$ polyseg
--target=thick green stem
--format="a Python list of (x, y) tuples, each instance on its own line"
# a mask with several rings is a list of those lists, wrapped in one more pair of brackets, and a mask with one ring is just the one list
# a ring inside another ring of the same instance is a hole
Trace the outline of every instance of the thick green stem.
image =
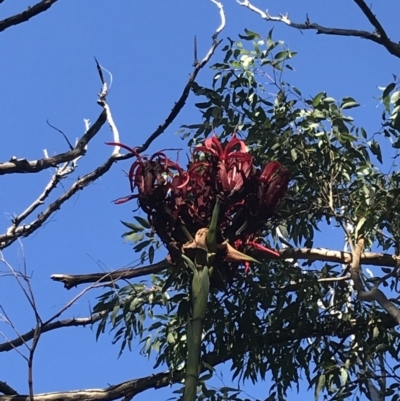
[(193, 299), (192, 316), (188, 319), (187, 336), (188, 354), (187, 359), (185, 385), (184, 396), (184, 401), (195, 401), (196, 397), (200, 366), (201, 340), (202, 342), (203, 323), (205, 316), (207, 305), (209, 290), (209, 271), (208, 267), (204, 267), (204, 268), (196, 270), (193, 277), (192, 288)]

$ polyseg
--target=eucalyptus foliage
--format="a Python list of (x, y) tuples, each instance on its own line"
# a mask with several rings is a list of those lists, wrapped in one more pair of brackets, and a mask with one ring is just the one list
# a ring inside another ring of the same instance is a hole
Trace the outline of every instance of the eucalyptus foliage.
[[(400, 142), (400, 94), (397, 77), (382, 90), (382, 114), (381, 129), (371, 134), (354, 123), (351, 112), (359, 104), (351, 96), (336, 100), (324, 91), (309, 98), (285, 80), (290, 77), (291, 59), (297, 55), (282, 42), (273, 40), (271, 31), (266, 38), (247, 30), (239, 42), (230, 40), (223, 50), (223, 58), (211, 68), (216, 72), (209, 86), (194, 84), (192, 90), (199, 99), (196, 106), (201, 114), (199, 121), (183, 126), (181, 133), (193, 147), (215, 132), (221, 139), (234, 133), (244, 138), (259, 166), (276, 159), (291, 171), (291, 185), (277, 215), (265, 226), (265, 238), (275, 246), (312, 247), (314, 243), (327, 247), (331, 242), (322, 234), (335, 226), (337, 235), (350, 240), (363, 236), (369, 249), (398, 253), (400, 230), (399, 206), (400, 182), (397, 159)], [(339, 279), (346, 274), (346, 265), (308, 261), (302, 262), (266, 259), (247, 276), (240, 268), (230, 280), (216, 277), (211, 279), (210, 298), (204, 323), (202, 347), (204, 375), (199, 389), (199, 399), (218, 400), (245, 400), (246, 396), (238, 389), (226, 387), (219, 390), (208, 388), (207, 381), (213, 374), (215, 361), (231, 360), (232, 379), (255, 382), (265, 378), (271, 383), (267, 400), (286, 400), (290, 389), (296, 389), (305, 379), (317, 398), (323, 396), (333, 400), (358, 399), (363, 395), (372, 401), (383, 388), (387, 399), (398, 400), (399, 337), (393, 321), (378, 304), (358, 301), (350, 280)], [(169, 271), (141, 284), (129, 284), (103, 294), (93, 311), (108, 311), (98, 326), (98, 336), (110, 322), (115, 341), (121, 345), (121, 352), (139, 337), (144, 355), (156, 354), (156, 366), (166, 366), (174, 373), (181, 371), (186, 357), (186, 324), (190, 308), (190, 272), (172, 267)], [(152, 261), (159, 244), (151, 233), (145, 235), (149, 223), (136, 217), (136, 223), (124, 223), (132, 230), (126, 236), (136, 242), (135, 250), (142, 253), (140, 258)], [(366, 288), (379, 283), (389, 297), (395, 297), (399, 286), (397, 268), (383, 268), (380, 278), (375, 268), (376, 277), (363, 277)]]

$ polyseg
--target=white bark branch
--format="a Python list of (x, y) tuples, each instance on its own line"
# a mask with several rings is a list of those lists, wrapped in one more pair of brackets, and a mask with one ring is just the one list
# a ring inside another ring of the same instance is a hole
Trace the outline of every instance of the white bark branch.
[(238, 4), (258, 14), (263, 19), (267, 21), (278, 22), (284, 23), (290, 27), (300, 30), (314, 30), (318, 34), (342, 36), (358, 37), (372, 41), (386, 48), (388, 52), (397, 57), (400, 58), (400, 47), (399, 43), (390, 40), (380, 23), (367, 6), (362, 0), (354, 0), (355, 2), (363, 12), (375, 28), (375, 32), (370, 32), (362, 30), (352, 29), (347, 29), (332, 27), (327, 27), (319, 25), (320, 24), (310, 22), (308, 14), (304, 23), (298, 23), (291, 20), (288, 14), (280, 14), (277, 16), (273, 16), (269, 14), (268, 10), (264, 11), (254, 5), (248, 0), (237, 0)]

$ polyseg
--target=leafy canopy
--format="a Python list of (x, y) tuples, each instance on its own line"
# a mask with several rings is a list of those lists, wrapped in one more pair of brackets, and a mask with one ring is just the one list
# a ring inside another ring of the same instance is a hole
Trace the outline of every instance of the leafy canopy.
[[(329, 241), (317, 233), (326, 231), (327, 225), (333, 226), (341, 237), (346, 236), (352, 241), (362, 236), (370, 249), (397, 252), (400, 233), (398, 207), (400, 175), (396, 168), (398, 150), (400, 146), (400, 94), (397, 77), (381, 91), (383, 107), (381, 129), (372, 135), (354, 124), (350, 109), (360, 106), (351, 96), (336, 100), (323, 91), (310, 98), (283, 79), (292, 68), (289, 61), (297, 55), (282, 42), (273, 40), (271, 31), (266, 38), (247, 29), (240, 43), (232, 40), (223, 48), (224, 59), (212, 67), (215, 72), (211, 86), (193, 85), (192, 90), (199, 99), (197, 105), (202, 121), (181, 127), (182, 138), (189, 138), (189, 146), (197, 145), (214, 132), (222, 139), (233, 134), (244, 137), (258, 167), (276, 159), (291, 172), (291, 182), (288, 193), (281, 205), (277, 216), (264, 226), (264, 238), (278, 247), (285, 243), (298, 247), (312, 247), (315, 241), (329, 247)], [(209, 371), (201, 380), (202, 400), (242, 400), (240, 391), (233, 388), (210, 389), (206, 386), (216, 364), (231, 359), (233, 377), (255, 382), (262, 378), (271, 378), (270, 399), (286, 400), (288, 390), (297, 386), (305, 378), (317, 397), (321, 394), (329, 395), (329, 399), (340, 400), (363, 394), (370, 398), (371, 381), (376, 380), (377, 361), (388, 360), (392, 375), (396, 375), (400, 343), (391, 318), (375, 303), (362, 303), (356, 297), (351, 281), (343, 279), (343, 265), (306, 260), (303, 264), (265, 258), (261, 266), (254, 268), (249, 277), (239, 268), (231, 283), (223, 282), (212, 288), (205, 323), (203, 343), (204, 369)], [(131, 284), (103, 294), (94, 308), (95, 312), (106, 312), (98, 328), (97, 335), (104, 331), (110, 320), (115, 342), (120, 343), (122, 351), (139, 337), (144, 355), (157, 354), (155, 367), (166, 364), (173, 375), (179, 374), (186, 357), (186, 323), (190, 308), (189, 290), (190, 272), (172, 268), (164, 274), (153, 276), (151, 283)], [(135, 251), (140, 252), (142, 261), (148, 258), (152, 263), (158, 244), (146, 219), (136, 216), (136, 223), (123, 223), (132, 230), (123, 235), (135, 242)], [(364, 277), (366, 288), (381, 283), (391, 294), (399, 285), (396, 268), (382, 268), (382, 277)], [(392, 379), (386, 389), (386, 395), (398, 400), (399, 382)]]

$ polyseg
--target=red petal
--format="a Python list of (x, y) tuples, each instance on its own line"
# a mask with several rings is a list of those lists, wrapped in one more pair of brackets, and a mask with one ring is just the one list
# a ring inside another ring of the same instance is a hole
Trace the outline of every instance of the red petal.
[(121, 204), (127, 202), (132, 199), (134, 199), (138, 197), (138, 195), (131, 195), (121, 198), (116, 199), (118, 200), (113, 201), (115, 205), (116, 204)]
[(245, 275), (247, 276), (249, 274), (251, 266), (250, 267), (250, 262), (246, 261), (245, 263), (244, 261), (245, 269)]
[(260, 181), (264, 183), (269, 183), (274, 176), (276, 172), (280, 169), (281, 165), (278, 161), (273, 161), (275, 162), (269, 162), (264, 168), (260, 176)]
[[(247, 148), (247, 147), (244, 141), (237, 139), (239, 138), (233, 137), (228, 143), (226, 146), (224, 153), (224, 157), (226, 158), (231, 156), (232, 154), (237, 153), (241, 153), (246, 154), (248, 153)], [(236, 146), (238, 144), (240, 144), (240, 151), (232, 151), (232, 148)]]
[(114, 146), (118, 146), (127, 150), (138, 158), (141, 158), (140, 154), (136, 151), (136, 148), (132, 148), (124, 144), (116, 142), (107, 142), (104, 144)]
[(263, 246), (253, 241), (250, 241), (245, 244), (248, 245), (249, 245), (255, 249), (267, 253), (276, 257), (280, 257), (280, 254), (276, 251), (269, 248)]

